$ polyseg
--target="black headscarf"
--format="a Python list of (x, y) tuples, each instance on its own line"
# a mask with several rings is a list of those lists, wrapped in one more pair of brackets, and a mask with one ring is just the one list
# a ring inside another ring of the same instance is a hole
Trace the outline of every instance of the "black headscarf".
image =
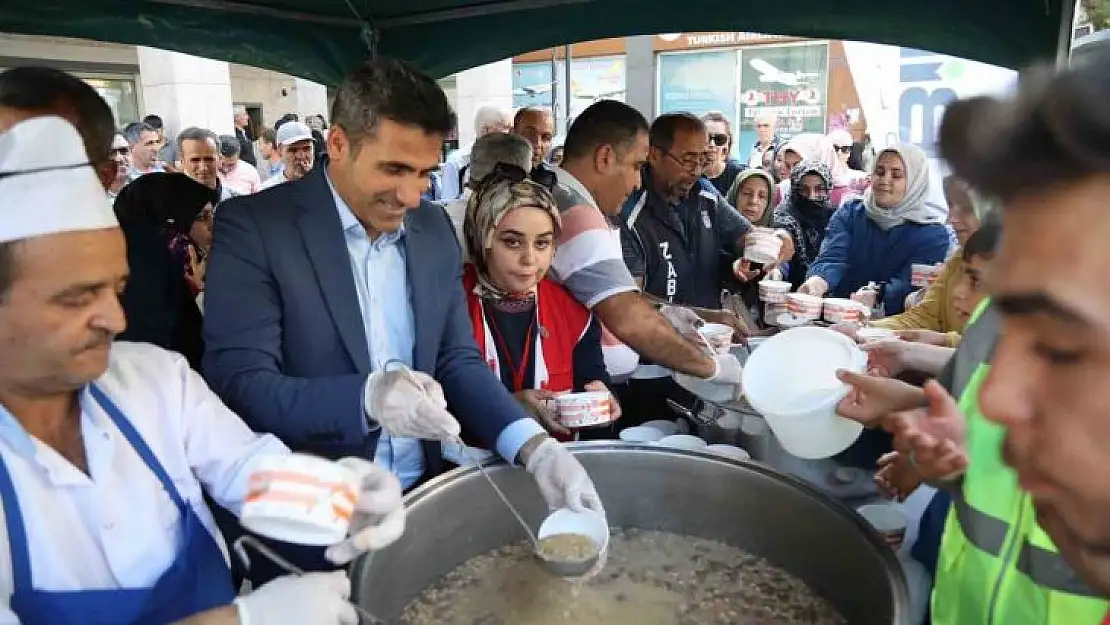
[(183, 174), (154, 172), (144, 175), (123, 188), (115, 201), (114, 208), (121, 225), (143, 222), (162, 232), (177, 234), (188, 234), (194, 222), (208, 204), (216, 204), (219, 199), (215, 191)]
[(827, 226), (833, 212), (828, 195), (824, 199), (811, 200), (802, 194), (803, 187), (802, 180), (808, 175), (814, 174), (820, 176), (829, 190), (832, 186), (832, 178), (828, 168), (823, 163), (812, 160), (805, 160), (795, 166), (791, 173), (790, 195), (775, 209), (774, 226), (785, 228), (791, 235), (795, 244), (795, 254), (790, 263), (790, 272), (788, 278), (794, 288), (798, 288), (806, 278), (808, 268), (817, 258), (825, 235)]
[(830, 195), (826, 194), (824, 198), (815, 200), (807, 198), (802, 194), (803, 188), (802, 180), (808, 175), (817, 175), (822, 178), (827, 190), (832, 190), (832, 177), (828, 167), (819, 161), (811, 160), (805, 160), (795, 166), (791, 173), (790, 192), (790, 203), (795, 210), (801, 222), (806, 226), (823, 231), (827, 226), (832, 210), (830, 203)]

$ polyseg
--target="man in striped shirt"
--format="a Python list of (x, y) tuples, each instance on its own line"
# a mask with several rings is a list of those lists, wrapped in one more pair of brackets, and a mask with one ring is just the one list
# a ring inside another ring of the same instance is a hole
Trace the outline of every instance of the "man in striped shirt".
[(619, 231), (611, 221), (629, 195), (640, 186), (640, 171), (647, 159), (649, 126), (643, 116), (630, 106), (611, 100), (603, 100), (592, 105), (576, 118), (569, 131), (564, 146), (564, 160), (557, 172), (558, 183), (554, 191), (562, 217), (562, 230), (551, 274), (571, 291), (577, 299), (594, 312), (604, 324), (603, 348), (610, 374), (619, 379), (629, 374), (636, 366), (639, 354), (670, 369), (708, 380), (713, 383), (739, 387), (741, 366), (732, 355), (706, 356), (699, 347), (686, 340), (640, 291), (623, 260)]

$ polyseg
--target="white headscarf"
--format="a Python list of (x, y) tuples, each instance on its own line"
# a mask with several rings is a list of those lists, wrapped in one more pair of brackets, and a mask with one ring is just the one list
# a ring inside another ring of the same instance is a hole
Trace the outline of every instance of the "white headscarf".
[(849, 168), (838, 157), (834, 144), (827, 136), (815, 133), (803, 133), (792, 138), (784, 145), (783, 150), (791, 150), (802, 156), (802, 160), (814, 160), (823, 163), (830, 171), (834, 187), (846, 186), (851, 183), (852, 179)]
[(887, 152), (895, 153), (902, 159), (907, 180), (905, 194), (896, 206), (891, 208), (884, 208), (877, 205), (872, 188), (868, 188), (863, 196), (867, 214), (884, 232), (907, 222), (922, 224), (944, 224), (947, 217), (947, 209), (927, 201), (929, 193), (930, 176), (926, 154), (919, 148), (910, 144), (900, 144), (881, 151), (878, 156)]

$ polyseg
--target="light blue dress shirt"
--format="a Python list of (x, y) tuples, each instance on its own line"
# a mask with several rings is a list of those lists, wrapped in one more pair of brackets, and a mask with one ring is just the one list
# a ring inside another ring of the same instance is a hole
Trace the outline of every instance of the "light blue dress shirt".
[[(328, 179), (328, 183), (339, 214), (352, 267), (372, 369), (377, 370), (391, 360), (397, 360), (412, 368), (415, 338), (415, 327), (404, 245), (405, 227), (394, 232), (384, 233), (372, 241), (364, 228)], [(426, 466), (422, 445), (418, 439), (391, 436), (383, 430), (376, 449), (375, 462), (390, 469), (400, 480), (407, 490), (421, 478)], [(501, 456), (512, 463), (525, 443), (534, 436), (545, 432), (534, 419), (526, 418), (512, 423), (499, 434), (496, 445)]]

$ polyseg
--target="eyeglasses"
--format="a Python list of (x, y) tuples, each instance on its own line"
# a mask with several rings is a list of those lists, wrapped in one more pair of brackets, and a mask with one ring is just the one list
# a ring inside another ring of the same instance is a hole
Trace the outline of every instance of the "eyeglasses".
[(493, 171), (478, 182), (481, 187), (500, 180), (506, 180), (514, 184), (529, 179), (549, 190), (553, 189), (557, 180), (555, 172), (549, 169), (540, 167), (533, 168), (531, 172), (527, 172), (519, 166), (503, 162), (499, 162), (494, 165)]
[(715, 133), (709, 135), (709, 139), (713, 145), (718, 147), (722, 147), (728, 144), (729, 138), (728, 134), (722, 133)]
[(709, 167), (711, 160), (710, 156), (704, 153), (699, 155), (691, 154), (686, 154), (680, 158), (676, 156), (668, 150), (661, 150), (664, 154), (673, 160), (683, 168), (686, 172), (696, 173)]
[(838, 152), (843, 153), (850, 153), (852, 148), (851, 146), (835, 146), (835, 150)]

